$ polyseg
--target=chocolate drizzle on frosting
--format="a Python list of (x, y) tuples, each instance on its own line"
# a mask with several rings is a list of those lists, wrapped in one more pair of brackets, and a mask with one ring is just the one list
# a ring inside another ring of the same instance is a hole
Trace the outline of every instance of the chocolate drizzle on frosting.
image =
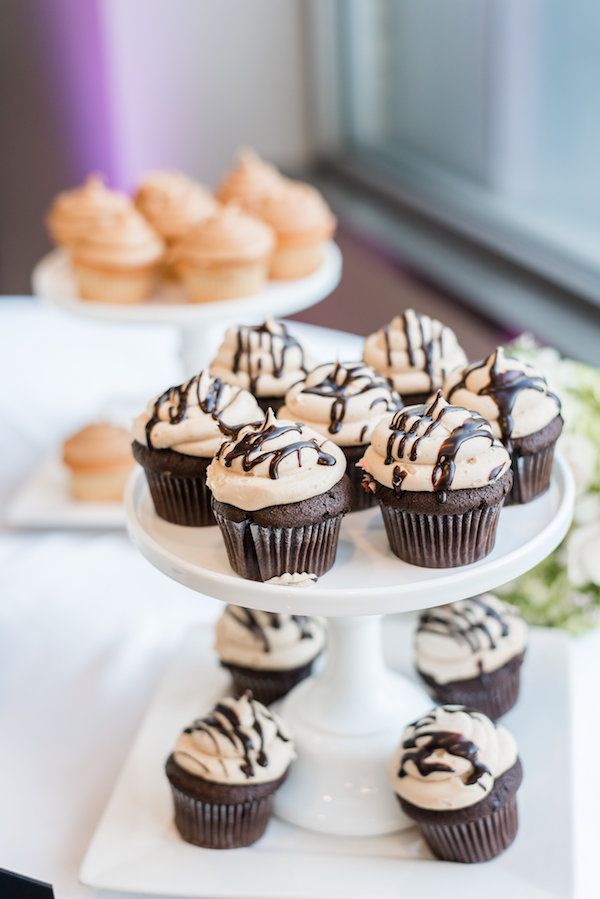
[[(244, 607), (227, 605), (225, 614), (230, 615), (235, 621), (254, 635), (261, 644), (266, 653), (271, 652), (271, 646), (267, 629), (261, 624), (259, 616), (253, 611)], [(289, 617), (298, 628), (298, 639), (303, 640), (312, 638), (308, 616), (298, 615), (290, 615)], [(277, 630), (281, 628), (281, 616), (277, 613), (268, 613), (263, 613), (267, 617), (268, 627)]]
[[(235, 375), (242, 369), (242, 359), (246, 358), (246, 364), (243, 368), (247, 371), (250, 382), (249, 388), (252, 393), (256, 393), (258, 380), (263, 372), (261, 357), (257, 350), (265, 351), (269, 354), (272, 364), (272, 374), (277, 379), (281, 378), (286, 366), (286, 354), (293, 348), (299, 352), (301, 360), (300, 370), (306, 374), (305, 358), (303, 349), (295, 337), (290, 334), (285, 324), (268, 320), (260, 325), (238, 327), (236, 335), (236, 346), (232, 362), (232, 370)], [(254, 340), (258, 340), (258, 346), (254, 345)]]
[(478, 759), (479, 749), (475, 744), (457, 732), (421, 729), (421, 722), (415, 722), (416, 732), (402, 743), (403, 752), (398, 775), (401, 778), (406, 776), (406, 766), (410, 761), (414, 764), (422, 777), (426, 777), (435, 772), (452, 772), (453, 768), (449, 765), (436, 759), (435, 753), (441, 751), (455, 757), (463, 759), (469, 762), (471, 770), (465, 781), (466, 785), (472, 785), (478, 782), (486, 774), (491, 775), (490, 769)]
[[(483, 648), (496, 649), (497, 640), (489, 626), (489, 618), (498, 624), (500, 639), (508, 636), (510, 629), (509, 616), (499, 609), (495, 608), (482, 597), (477, 596), (440, 610), (432, 609), (422, 613), (419, 620), (418, 633), (443, 634), (467, 644), (474, 654)], [(484, 616), (480, 614), (483, 610)]]

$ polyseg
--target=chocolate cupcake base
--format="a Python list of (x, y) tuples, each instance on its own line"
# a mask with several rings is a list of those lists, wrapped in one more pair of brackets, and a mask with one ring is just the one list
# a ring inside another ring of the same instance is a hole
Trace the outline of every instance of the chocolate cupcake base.
[(433, 388), (429, 391), (420, 393), (408, 394), (402, 391), (402, 396), (403, 406), (406, 407), (417, 405), (423, 405), (427, 403), (430, 398), (437, 392)]
[(440, 860), (464, 863), (474, 863), (488, 861), (503, 852), (514, 841), (518, 828), (518, 815), (516, 793), (522, 780), (522, 764), (518, 761), (497, 779), (491, 792), (481, 801), (471, 806), (453, 811), (435, 811), (420, 808), (398, 797), (401, 806), (405, 813), (418, 824), (424, 838), (435, 856)]
[(209, 458), (188, 456), (169, 449), (162, 450), (150, 449), (135, 441), (132, 447), (134, 457), (143, 467), (157, 515), (167, 521), (175, 524), (194, 527), (210, 526), (216, 524), (212, 510), (212, 495), (206, 483), (206, 471), (211, 460)]
[(192, 775), (180, 767), (172, 755), (168, 758), (165, 768), (171, 787), (174, 807), (174, 822), (182, 838), (187, 842), (197, 846), (213, 849), (230, 849), (248, 846), (257, 841), (264, 833), (272, 812), (275, 791), (285, 779), (286, 774), (277, 780), (265, 783), (241, 785), (220, 784)]
[(552, 473), (555, 446), (563, 426), (563, 421), (560, 414), (542, 430), (522, 438), (515, 438), (507, 448), (511, 456), (513, 476), (513, 487), (506, 499), (506, 505), (527, 503), (544, 493), (549, 487)]
[(347, 466), (346, 473), (352, 486), (352, 506), (351, 511), (361, 511), (376, 505), (376, 499), (372, 491), (363, 489), (362, 482), (364, 474), (363, 470), (356, 467), (356, 463), (362, 458), (369, 444), (352, 447), (341, 447), (347, 461)]
[(520, 671), (525, 653), (520, 653), (500, 668), (492, 672), (482, 674), (473, 678), (441, 684), (437, 683), (434, 678), (418, 670), (420, 676), (427, 685), (432, 696), (439, 704), (462, 705), (481, 712), (491, 719), (496, 720), (508, 712), (515, 704), (518, 698), (520, 683)]
[(252, 669), (239, 666), (224, 662), (220, 664), (229, 670), (232, 678), (235, 697), (238, 697), (250, 689), (254, 698), (265, 705), (269, 705), (284, 696), (299, 683), (311, 675), (315, 659), (304, 665), (293, 669), (275, 671)]

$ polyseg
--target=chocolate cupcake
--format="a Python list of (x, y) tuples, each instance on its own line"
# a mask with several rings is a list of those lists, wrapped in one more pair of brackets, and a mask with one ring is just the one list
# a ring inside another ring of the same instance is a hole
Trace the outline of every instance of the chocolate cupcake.
[(283, 404), (285, 395), (291, 386), (304, 378), (312, 364), (306, 356), (303, 348), (282, 322), (267, 320), (262, 325), (232, 327), (227, 330), (222, 343), (210, 366), (211, 373), (236, 386), (248, 389), (256, 398), (264, 412), (271, 407), (276, 414)]
[(520, 671), (526, 649), (528, 632), (527, 625), (517, 610), (492, 594), (485, 594), (421, 612), (415, 640), (416, 667), (437, 702), (464, 705), (477, 710), (494, 720), (508, 712), (518, 699)]
[(352, 488), (345, 472), (346, 460), (339, 447), (303, 424), (280, 420), (269, 409), (265, 423), (242, 428), (236, 436), (223, 443), (208, 468), (207, 483), (213, 494), (213, 512), (222, 532), (231, 566), (241, 577), (261, 581), (290, 582), (290, 576), (319, 577), (334, 565), (342, 516), (351, 509)]
[(563, 426), (560, 399), (549, 390), (545, 377), (529, 364), (505, 355), (501, 346), (485, 359), (450, 374), (444, 383), (444, 394), (448, 400), (460, 403), (484, 416), (491, 424), (494, 434), (499, 437), (510, 454), (513, 474), (513, 488), (506, 500), (506, 504), (527, 503), (547, 490), (550, 483), (555, 445)]
[(435, 708), (405, 729), (399, 748), (393, 757), (390, 769), (390, 780), (403, 810), (417, 825), (434, 855), (441, 860), (466, 863), (483, 862), (497, 856), (514, 841), (518, 829), (517, 792), (522, 780), (522, 769), (514, 739), (503, 727), (494, 725), (484, 714), (456, 705), (448, 705)]
[(391, 549), (399, 558), (416, 565), (431, 568), (454, 567), (472, 563), (486, 556), (493, 549), (501, 506), (512, 485), (509, 455), (499, 440), (493, 436), (490, 424), (480, 416), (461, 407), (448, 405), (439, 391), (429, 405), (408, 407), (381, 421), (374, 430), (371, 444), (359, 464), (365, 473), (365, 483), (374, 493), (380, 505)]
[(325, 620), (306, 616), (253, 611), (240, 606), (228, 605), (217, 623), (215, 649), (222, 665), (230, 671), (236, 696), (250, 689), (257, 700), (267, 705), (283, 697), (295, 686), (311, 674), (314, 662), (321, 652), (325, 641)]
[(303, 381), (291, 387), (286, 395), (285, 404), (280, 413), (282, 418), (303, 422), (340, 446), (347, 460), (347, 472), (353, 488), (352, 510), (356, 511), (375, 505), (375, 495), (362, 487), (362, 470), (355, 467), (368, 446), (375, 425), (389, 413), (401, 408), (402, 400), (385, 379), (370, 367), (361, 362), (336, 362), (321, 365), (312, 370)]
[(432, 394), (441, 387), (447, 374), (457, 367), (466, 365), (467, 359), (452, 330), (437, 320), (409, 309), (401, 315), (394, 318), (389, 324), (367, 337), (363, 355), (364, 361), (389, 380), (390, 384), (401, 394), (406, 405), (425, 403)]
[(166, 763), (166, 772), (173, 795), (175, 825), (181, 836), (188, 843), (211, 849), (230, 849), (251, 845), (263, 835), (272, 812), (274, 793), (284, 780), (295, 755), (293, 743), (280, 720), (247, 692), (239, 699), (223, 698), (207, 716), (196, 720), (183, 731)]
[(230, 386), (220, 379), (212, 377), (205, 370), (182, 385), (170, 388), (149, 404), (146, 410), (135, 419), (133, 427), (133, 455), (144, 469), (156, 511), (160, 517), (175, 524), (190, 526), (206, 526), (215, 524), (211, 506), (211, 495), (206, 483), (206, 471), (213, 456), (227, 434), (233, 433), (243, 424), (253, 421), (261, 421), (264, 417), (253, 396), (243, 389)]

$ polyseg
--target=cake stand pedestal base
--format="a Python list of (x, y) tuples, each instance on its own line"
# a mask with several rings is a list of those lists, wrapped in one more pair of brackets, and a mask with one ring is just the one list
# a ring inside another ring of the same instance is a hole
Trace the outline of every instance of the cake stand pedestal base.
[(302, 828), (331, 834), (373, 836), (394, 832), (412, 824), (402, 813), (388, 780), (389, 759), (397, 744), (403, 727), (424, 712), (433, 703), (426, 691), (386, 667), (382, 647), (382, 616), (359, 616), (346, 618), (331, 618), (328, 622), (327, 662), (321, 674), (298, 685), (277, 707), (294, 737), (298, 757), (275, 800), (275, 812), (282, 819)]

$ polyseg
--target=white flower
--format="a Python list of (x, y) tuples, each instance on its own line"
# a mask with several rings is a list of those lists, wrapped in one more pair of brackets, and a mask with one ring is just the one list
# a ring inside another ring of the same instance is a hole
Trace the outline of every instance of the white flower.
[(582, 435), (577, 435), (566, 433), (561, 436), (559, 443), (561, 453), (565, 458), (574, 476), (577, 496), (581, 496), (591, 485), (595, 476), (597, 451), (593, 443)]
[(588, 523), (575, 527), (571, 532), (567, 540), (566, 551), (566, 561), (569, 580), (574, 587), (583, 587), (589, 584), (600, 585), (600, 520), (596, 519)]
[(600, 493), (589, 493), (589, 494), (578, 497), (575, 505), (574, 520), (576, 524), (581, 525), (600, 521)]

